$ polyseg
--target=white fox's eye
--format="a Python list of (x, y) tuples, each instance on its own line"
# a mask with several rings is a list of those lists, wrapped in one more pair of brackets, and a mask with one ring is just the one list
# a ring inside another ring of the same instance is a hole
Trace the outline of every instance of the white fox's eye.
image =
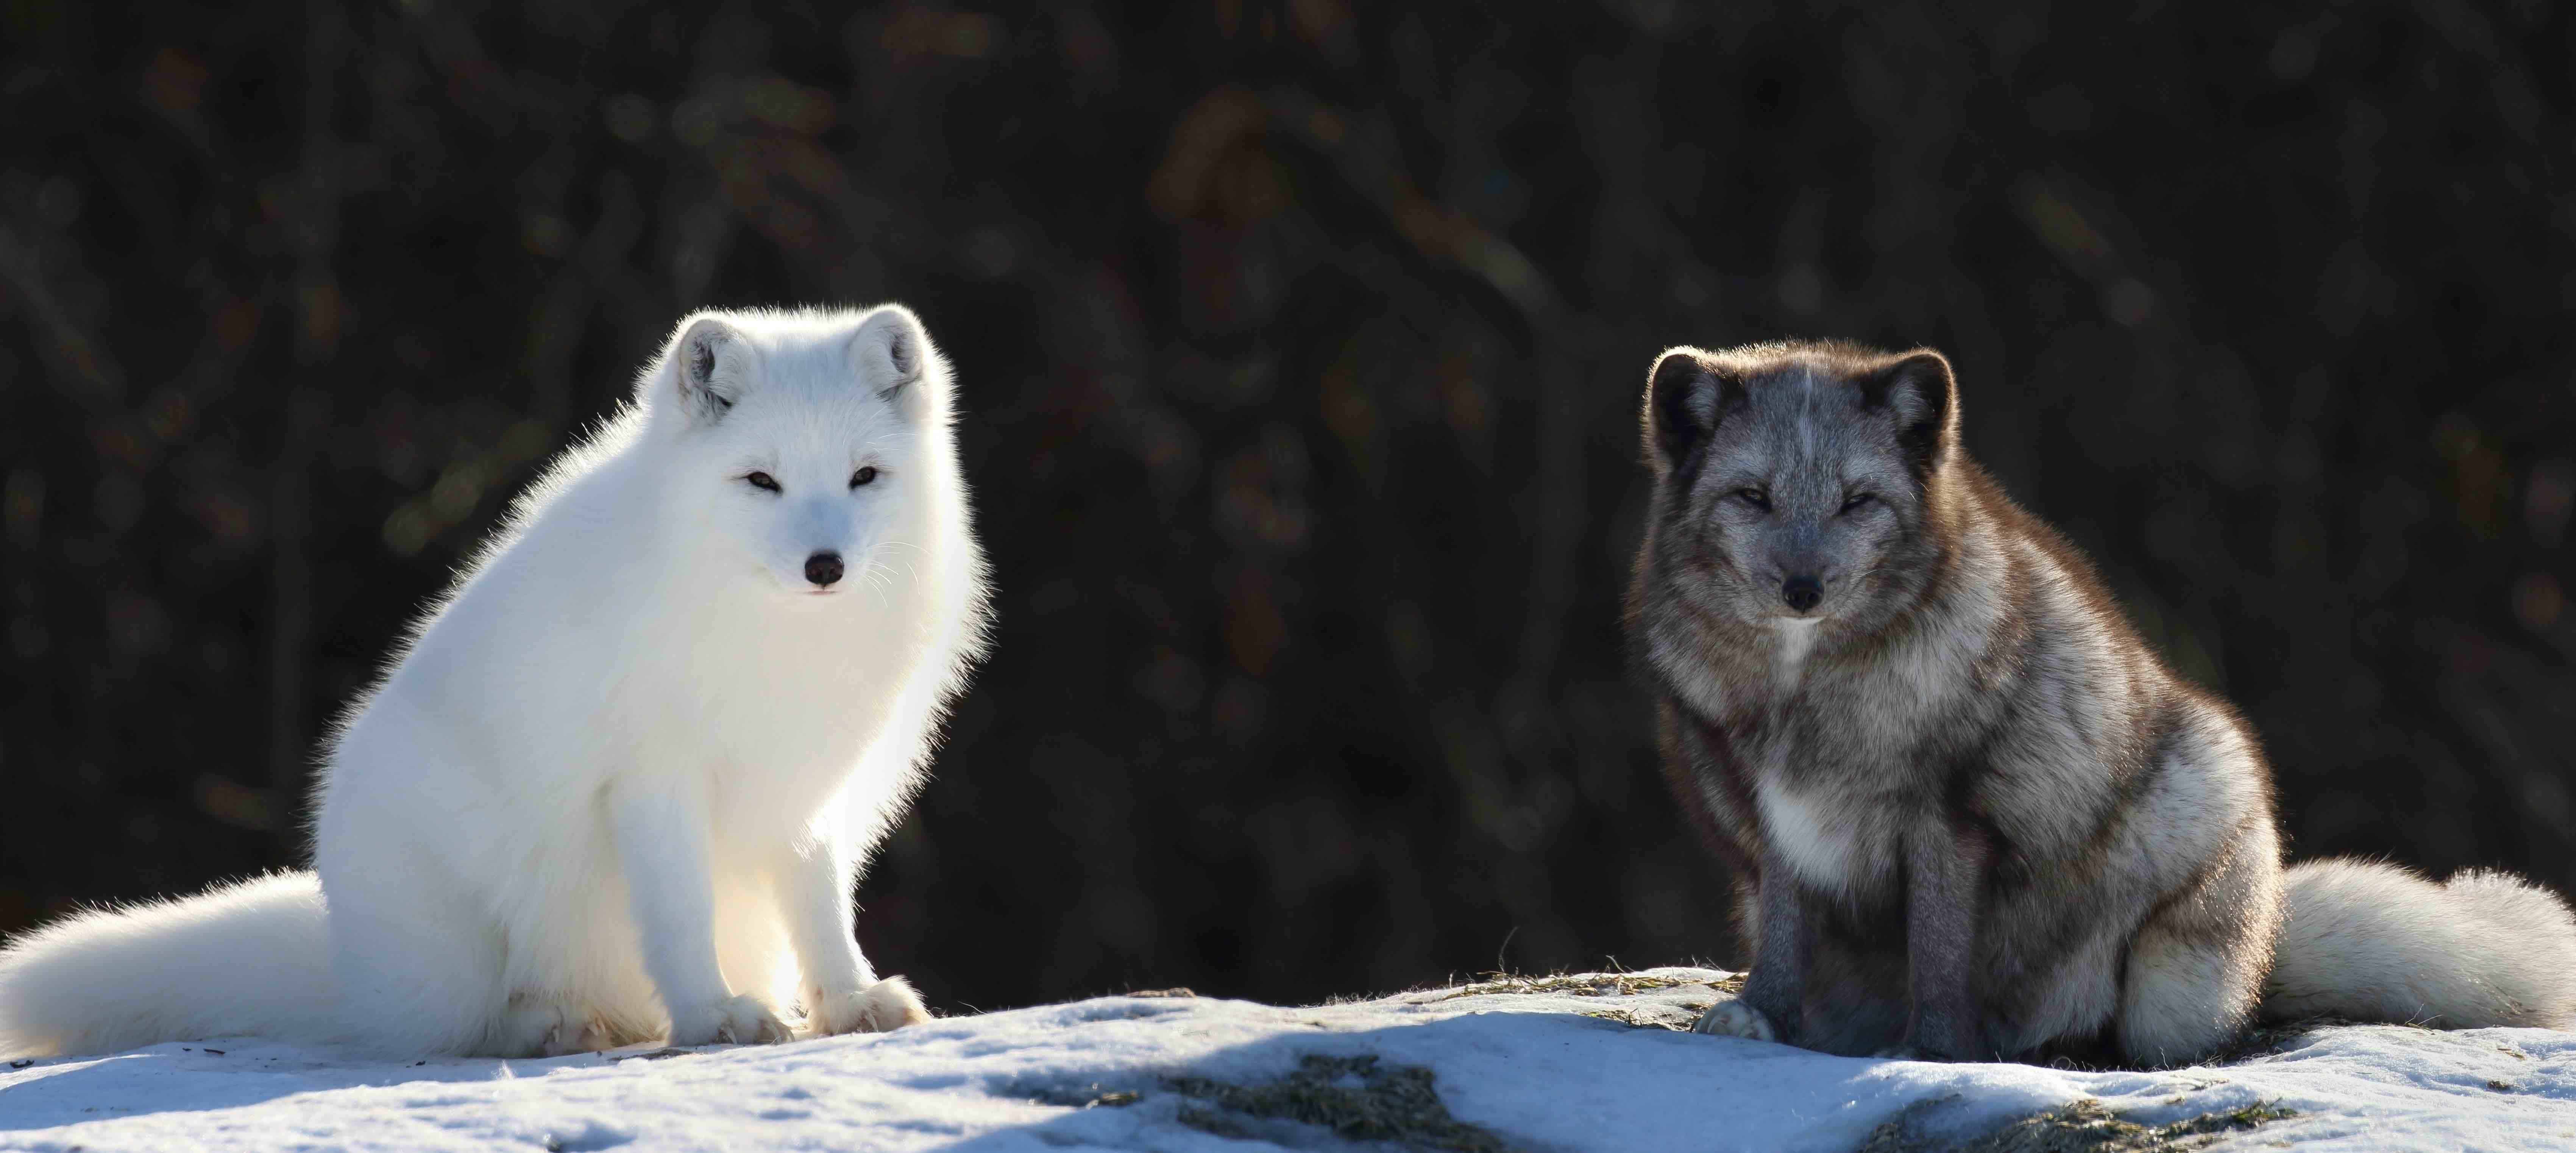
[(878, 470), (872, 466), (865, 466), (854, 472), (848, 485), (853, 489), (866, 485), (874, 481), (878, 475)]
[(1768, 495), (1759, 489), (1745, 488), (1734, 491), (1734, 497), (1763, 512), (1769, 512), (1771, 505)]
[(767, 492), (776, 493), (782, 491), (780, 484), (766, 472), (755, 471), (745, 475), (742, 479), (754, 487)]
[(1860, 493), (1847, 497), (1841, 507), (1841, 512), (1847, 514), (1862, 508), (1875, 498), (1869, 493)]

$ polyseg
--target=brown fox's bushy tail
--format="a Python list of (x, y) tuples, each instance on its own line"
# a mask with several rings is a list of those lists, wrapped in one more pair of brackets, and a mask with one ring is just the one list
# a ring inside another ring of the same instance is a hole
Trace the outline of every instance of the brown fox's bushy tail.
[(2287, 916), (2260, 1011), (2271, 1020), (2327, 1016), (2452, 1028), (2514, 1026), (2576, 1029), (2576, 915), (2560, 897), (2515, 875), (2493, 870), (2465, 870), (2440, 883), (2384, 862), (2330, 859), (2296, 864), (2283, 873)]

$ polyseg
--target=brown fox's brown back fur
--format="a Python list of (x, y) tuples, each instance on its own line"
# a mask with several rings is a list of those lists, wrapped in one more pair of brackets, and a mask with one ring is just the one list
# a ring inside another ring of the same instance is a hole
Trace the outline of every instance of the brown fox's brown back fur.
[[(1740, 885), (1739, 911), (1756, 953), (1744, 998), (1712, 1010), (1702, 1030), (1775, 1037), (1839, 1053), (1905, 1051), (1978, 1058), (2108, 1046), (2135, 1063), (2186, 1061), (2228, 1042), (2256, 1010), (2282, 934), (2284, 886), (2268, 770), (2251, 727), (2222, 700), (2172, 673), (2129, 623), (2085, 556), (2014, 502), (1960, 450), (1956, 382), (1938, 353), (1885, 354), (1848, 344), (1773, 343), (1720, 352), (1673, 349), (1651, 371), (1641, 425), (1655, 488), (1628, 606), (1632, 642), (1656, 699), (1667, 781)], [(2525, 1020), (2576, 1008), (2567, 978), (2534, 974), (2535, 965), (2576, 961), (2576, 925), (2548, 894), (2522, 887), (2558, 911), (2560, 931), (2466, 963), (2530, 987)], [(2429, 1007), (2461, 1024), (2495, 1016), (2436, 990)], [(2354, 967), (2338, 956), (2283, 970), (2330, 974)]]

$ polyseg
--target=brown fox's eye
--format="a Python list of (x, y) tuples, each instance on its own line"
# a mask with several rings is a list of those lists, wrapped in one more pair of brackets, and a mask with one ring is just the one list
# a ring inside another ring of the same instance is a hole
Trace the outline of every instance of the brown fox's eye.
[(753, 471), (742, 478), (754, 487), (767, 492), (776, 493), (781, 491), (781, 487), (777, 481), (767, 473), (759, 471)]
[(1766, 513), (1772, 508), (1767, 494), (1758, 489), (1747, 488), (1737, 490), (1733, 495), (1747, 504)]
[(878, 477), (878, 470), (872, 466), (859, 468), (852, 476), (849, 483), (852, 490), (870, 483)]
[(1850, 496), (1843, 502), (1840, 512), (1848, 514), (1863, 507), (1875, 498), (1867, 492)]

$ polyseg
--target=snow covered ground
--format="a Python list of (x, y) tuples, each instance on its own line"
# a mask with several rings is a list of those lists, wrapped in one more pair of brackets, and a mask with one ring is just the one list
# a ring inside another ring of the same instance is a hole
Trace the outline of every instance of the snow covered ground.
[(1119, 997), (945, 1020), (891, 1034), (645, 1056), (641, 1050), (539, 1061), (370, 1062), (251, 1040), (160, 1046), (106, 1058), (58, 1060), (0, 1072), (0, 1150), (505, 1150), (706, 1149), (1219, 1150), (1391, 1148), (1554, 1151), (1943, 1149), (2021, 1126), (2127, 1134), (2106, 1148), (2151, 1148), (2149, 1128), (2202, 1119), (2164, 1134), (2212, 1131), (2220, 1147), (2356, 1150), (2576, 1149), (2576, 1034), (2524, 1029), (2445, 1033), (2394, 1027), (2344, 1027), (2308, 1033), (2276, 1053), (2232, 1065), (2148, 1073), (2086, 1073), (2017, 1065), (1949, 1065), (1834, 1058), (1774, 1045), (1672, 1032), (1718, 995), (1725, 973), (1666, 968), (1633, 974), (1500, 982), (1305, 1009), (1179, 996)]

